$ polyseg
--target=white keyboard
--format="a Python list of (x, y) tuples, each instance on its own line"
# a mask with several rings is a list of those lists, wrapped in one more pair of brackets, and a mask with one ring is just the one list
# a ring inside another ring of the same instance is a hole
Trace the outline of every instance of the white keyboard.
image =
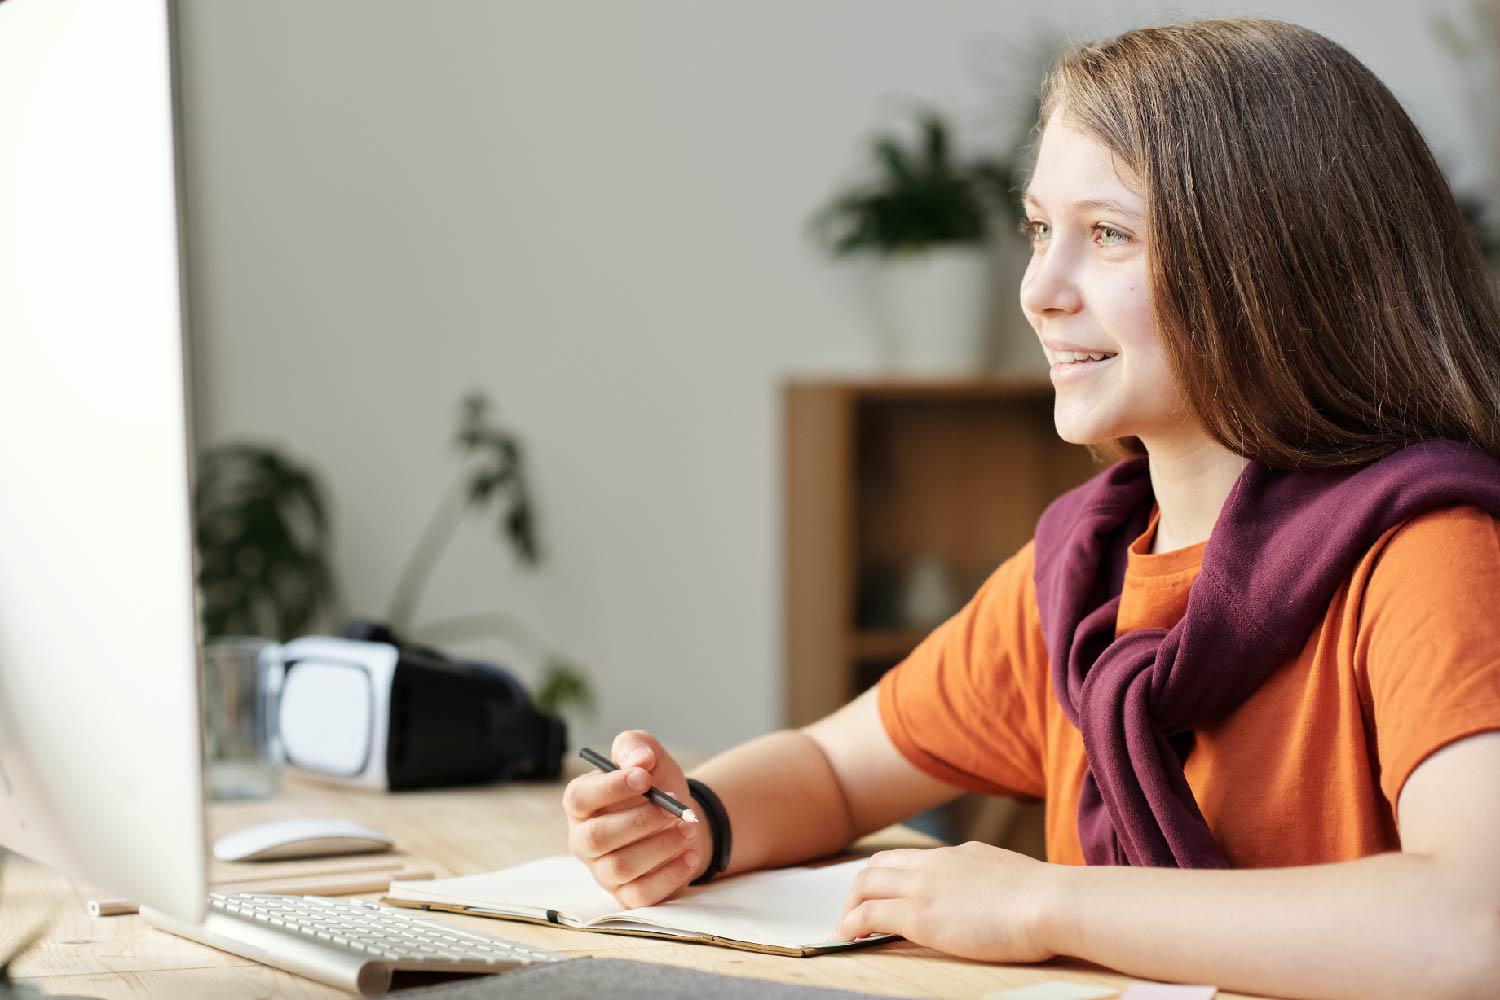
[(468, 932), (438, 921), (416, 917), (400, 909), (364, 900), (240, 893), (209, 896), (209, 914), (202, 925), (189, 924), (144, 907), (140, 913), (150, 925), (235, 954), (368, 996), (387, 992), (394, 971), (495, 973), (532, 963), (565, 961), (567, 956), (517, 942)]

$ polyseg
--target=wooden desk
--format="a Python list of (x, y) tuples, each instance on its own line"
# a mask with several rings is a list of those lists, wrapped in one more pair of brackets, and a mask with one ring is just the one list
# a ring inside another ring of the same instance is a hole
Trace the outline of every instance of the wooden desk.
[[(9, 951), (37, 925), (50, 924), (39, 944), (15, 962), (15, 977), (46, 992), (113, 998), (344, 998), (348, 993), (148, 928), (137, 916), (88, 917), (84, 901), (97, 896), (59, 872), (11, 856), (0, 900), (0, 950)], [(406, 853), (457, 874), (497, 869), (545, 855), (566, 853), (566, 823), (560, 807), (561, 785), (505, 785), (479, 789), (384, 795), (336, 790), (309, 782), (288, 780), (278, 798), (252, 803), (215, 804), (209, 812), (212, 837), (261, 821), (296, 816), (340, 816), (366, 823), (391, 834)], [(978, 999), (991, 991), (1059, 979), (1123, 989), (1132, 980), (1082, 963), (1057, 961), (1040, 966), (993, 966), (955, 958), (905, 942), (852, 952), (797, 959), (649, 939), (579, 933), (545, 927), (444, 914), (440, 918), (479, 932), (532, 943), (562, 952), (681, 965), (720, 973), (892, 995)], [(865, 842), (872, 846), (913, 845), (922, 835), (893, 830)]]

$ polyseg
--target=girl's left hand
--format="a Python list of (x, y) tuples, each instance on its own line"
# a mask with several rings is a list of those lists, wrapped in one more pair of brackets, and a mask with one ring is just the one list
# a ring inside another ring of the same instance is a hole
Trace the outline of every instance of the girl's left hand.
[(1057, 953), (1046, 945), (1047, 925), (1061, 875), (1058, 866), (1046, 864), (1020, 854), (973, 841), (960, 846), (923, 850), (895, 850), (876, 853), (856, 877), (834, 940), (851, 940), (873, 933), (890, 933), (953, 955), (987, 962), (1030, 963), (1047, 960)]

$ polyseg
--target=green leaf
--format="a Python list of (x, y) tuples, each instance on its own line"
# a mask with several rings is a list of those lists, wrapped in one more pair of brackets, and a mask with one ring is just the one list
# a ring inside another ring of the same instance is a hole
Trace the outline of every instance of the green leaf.
[(539, 710), (551, 714), (558, 714), (570, 707), (576, 707), (592, 717), (596, 712), (596, 703), (589, 681), (577, 664), (559, 657), (549, 656), (545, 664), (532, 701)]
[(536, 566), (539, 561), (539, 549), (531, 506), (524, 496), (515, 501), (505, 517), (504, 532), (511, 541), (520, 560), (528, 566)]
[(928, 171), (935, 174), (946, 173), (948, 164), (948, 140), (945, 126), (941, 118), (934, 112), (929, 111), (922, 117), (922, 124), (925, 140)]
[(906, 154), (892, 137), (878, 137), (874, 142), (874, 148), (877, 160), (887, 168), (892, 189), (912, 183), (914, 179), (914, 172), (911, 167)]

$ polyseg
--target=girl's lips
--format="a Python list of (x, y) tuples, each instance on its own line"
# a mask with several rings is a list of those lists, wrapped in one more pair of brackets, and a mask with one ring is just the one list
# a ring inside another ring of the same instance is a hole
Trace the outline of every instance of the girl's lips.
[(1058, 363), (1050, 365), (1050, 376), (1053, 383), (1068, 382), (1088, 377), (1111, 365), (1116, 359), (1118, 355), (1096, 361), (1086, 361)]

